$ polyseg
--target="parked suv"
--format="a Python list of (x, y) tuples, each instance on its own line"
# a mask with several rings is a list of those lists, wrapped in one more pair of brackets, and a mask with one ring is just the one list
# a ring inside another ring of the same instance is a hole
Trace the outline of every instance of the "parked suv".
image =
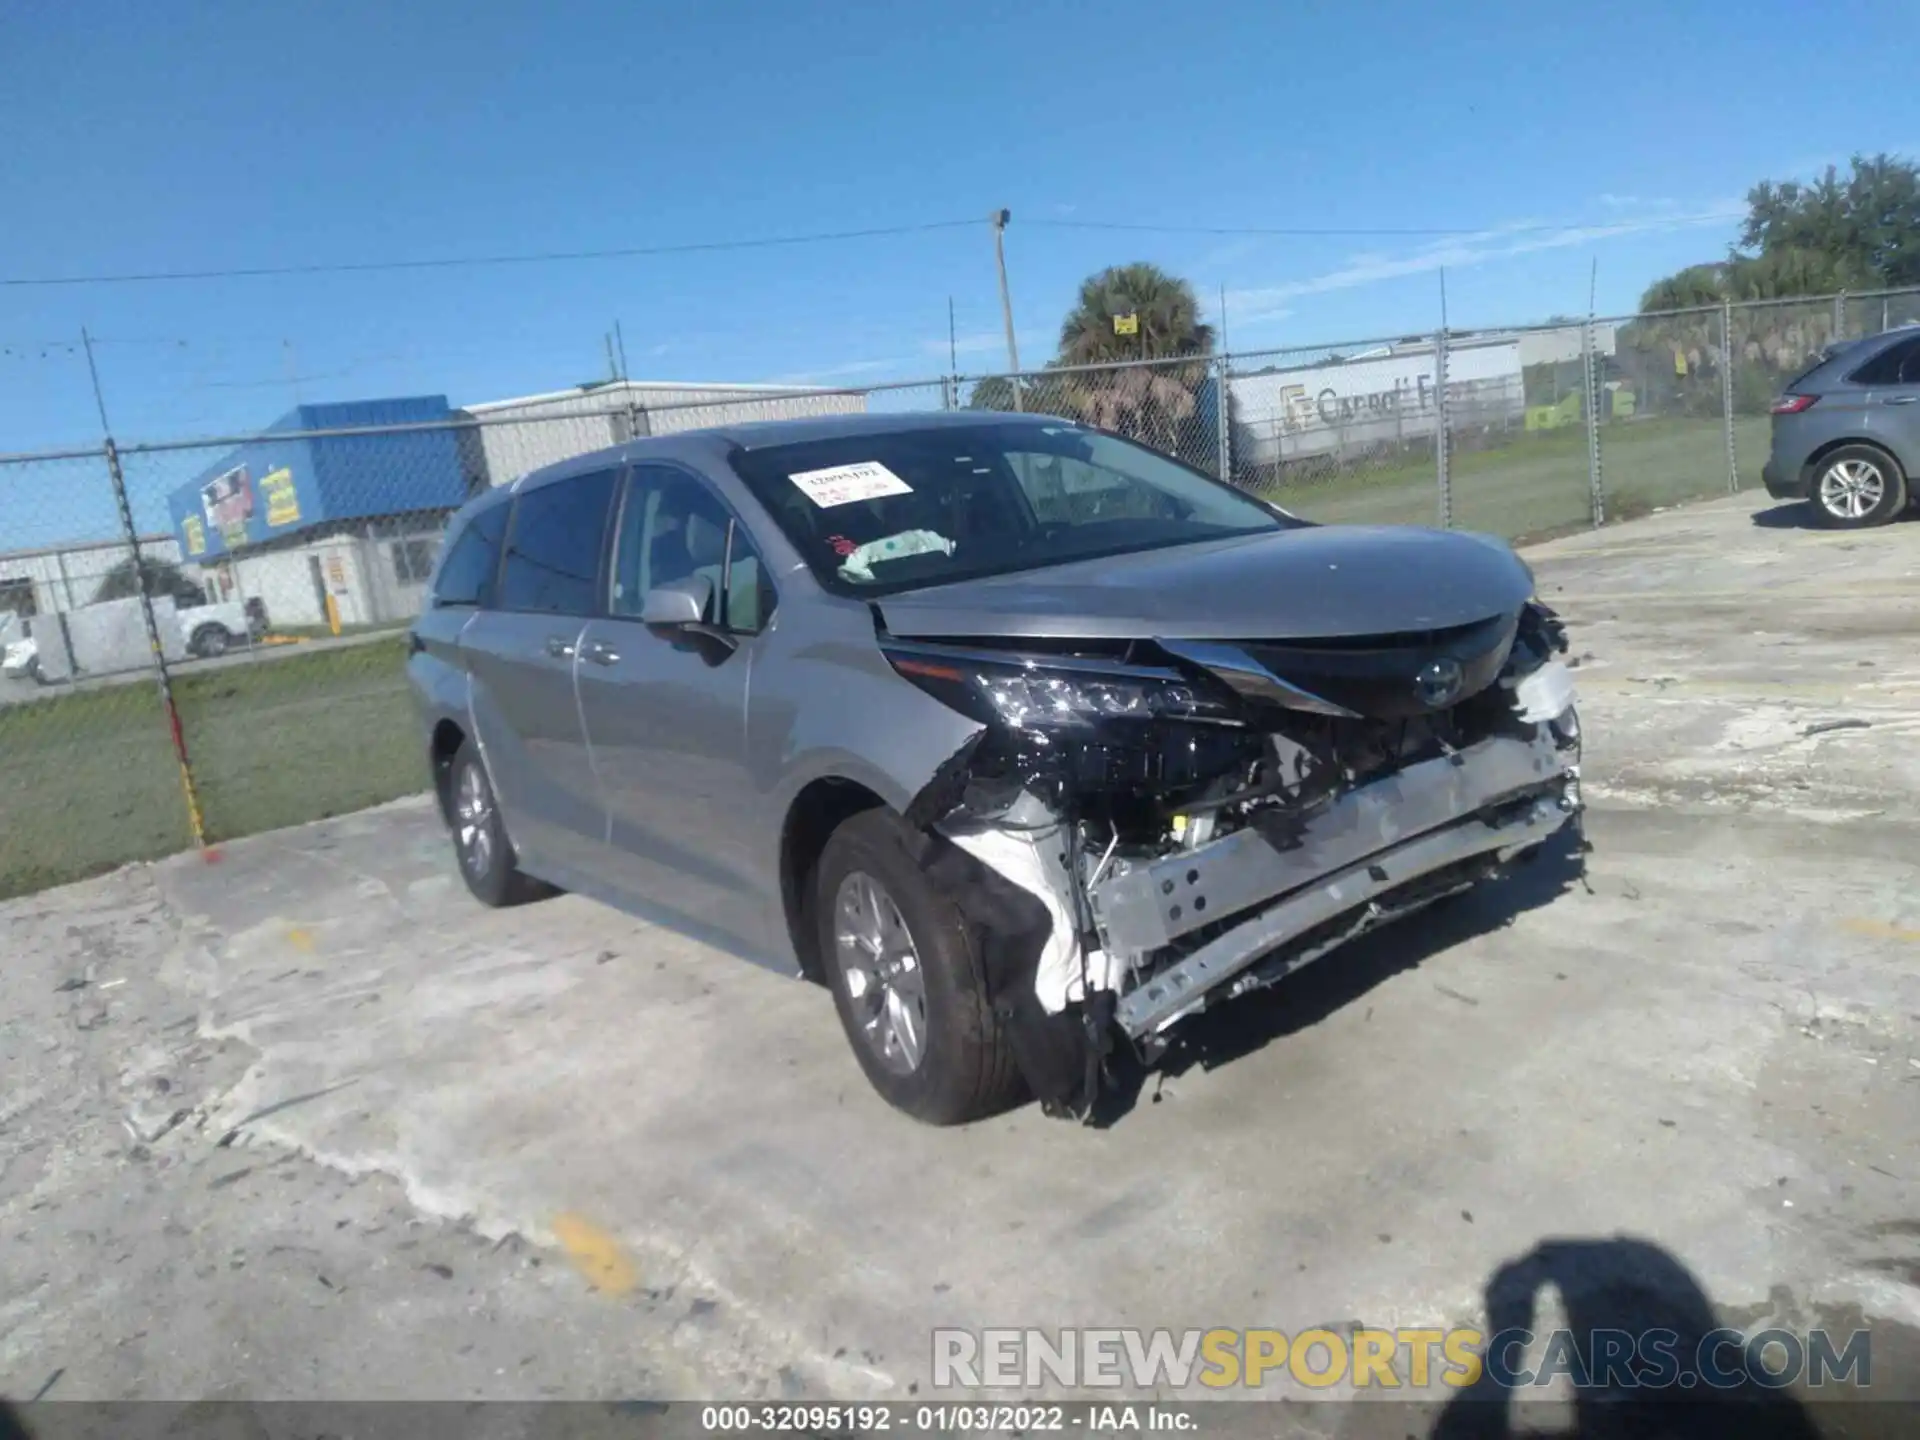
[(1885, 524), (1904, 512), (1912, 498), (1909, 482), (1920, 475), (1920, 327), (1907, 327), (1872, 338), (1830, 348), (1814, 367), (1795, 379), (1772, 405), (1771, 452), (1762, 474), (1768, 493), (1778, 499), (1807, 499), (1820, 523), (1843, 529)]
[(861, 1066), (886, 1100), (928, 1122), (961, 1122), (1035, 1094), (1052, 1113), (1086, 1114), (1121, 1043), (1152, 1061), (1184, 1016), (1280, 978), (1365, 930), (1498, 875), (1577, 814), (1579, 733), (1562, 629), (1505, 543), (1413, 528), (1316, 527), (1130, 441), (1054, 418), (974, 413), (821, 418), (648, 438), (544, 470), (472, 501), (453, 521), (408, 661), (442, 808), (466, 885), (489, 905), (573, 890), (829, 986)]

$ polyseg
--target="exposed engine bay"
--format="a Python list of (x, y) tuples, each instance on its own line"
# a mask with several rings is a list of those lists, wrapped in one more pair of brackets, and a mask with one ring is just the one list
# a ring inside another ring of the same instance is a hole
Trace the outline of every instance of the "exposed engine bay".
[(1171, 638), (1111, 642), (879, 639), (894, 670), (984, 727), (920, 790), (906, 818), (950, 842), (1045, 910), (1018, 929), (1033, 952), (1002, 968), (996, 1000), (1031, 1086), (1051, 1112), (1084, 1115), (1099, 1092), (1114, 1043), (1130, 1043), (1148, 1063), (1161, 1055), (1177, 1022), (1221, 1000), (1268, 985), (1369, 929), (1488, 879), (1578, 818), (1580, 737), (1563, 625), (1549, 608), (1531, 599), (1520, 610), (1447, 630), (1336, 639), (1213, 642)]

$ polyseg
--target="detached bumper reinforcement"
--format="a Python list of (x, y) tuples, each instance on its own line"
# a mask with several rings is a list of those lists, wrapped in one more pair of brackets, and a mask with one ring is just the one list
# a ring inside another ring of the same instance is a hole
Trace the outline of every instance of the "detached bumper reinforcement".
[(1414, 880), (1475, 857), (1496, 853), (1502, 861), (1547, 839), (1571, 820), (1573, 811), (1556, 796), (1543, 794), (1521, 815), (1497, 826), (1481, 815), (1470, 815), (1441, 829), (1378, 852), (1265, 909), (1206, 944), (1120, 999), (1115, 1015), (1121, 1028), (1134, 1039), (1149, 1034), (1201, 1005), (1212, 990), (1282, 944)]

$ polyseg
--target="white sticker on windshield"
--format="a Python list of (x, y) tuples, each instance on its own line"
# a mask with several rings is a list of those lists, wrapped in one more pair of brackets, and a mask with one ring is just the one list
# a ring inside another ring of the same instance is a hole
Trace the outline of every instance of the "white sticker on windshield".
[(791, 474), (789, 478), (817, 507), (826, 508), (893, 495), (912, 493), (911, 487), (884, 465), (875, 460)]

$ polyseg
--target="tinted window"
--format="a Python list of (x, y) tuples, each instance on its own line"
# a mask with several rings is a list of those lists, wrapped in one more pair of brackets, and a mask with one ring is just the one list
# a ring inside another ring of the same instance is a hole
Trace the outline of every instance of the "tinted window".
[(738, 453), (732, 463), (827, 588), (843, 594), (869, 595), (968, 578), (1281, 529), (1293, 523), (1215, 479), (1126, 439), (1063, 422), (950, 426), (852, 436)]
[(488, 603), (510, 507), (498, 503), (477, 513), (461, 531), (447, 555), (434, 589), (435, 603), (441, 605), (483, 605)]
[(586, 616), (596, 612), (600, 563), (608, 514), (618, 475), (610, 471), (565, 479), (527, 491), (516, 502), (499, 586), (498, 609)]
[(1905, 383), (1920, 383), (1920, 336), (1890, 346), (1855, 370), (1850, 377), (1855, 383), (1866, 385), (1891, 385)]
[(433, 542), (427, 538), (391, 542), (390, 555), (395, 581), (401, 584), (419, 583), (425, 580), (431, 572), (434, 552)]
[(668, 467), (644, 466), (635, 469), (616, 544), (612, 613), (638, 617), (649, 589), (697, 575), (707, 578), (723, 603), (711, 622), (736, 631), (757, 632), (772, 614), (774, 599), (757, 552), (726, 506), (697, 477)]

